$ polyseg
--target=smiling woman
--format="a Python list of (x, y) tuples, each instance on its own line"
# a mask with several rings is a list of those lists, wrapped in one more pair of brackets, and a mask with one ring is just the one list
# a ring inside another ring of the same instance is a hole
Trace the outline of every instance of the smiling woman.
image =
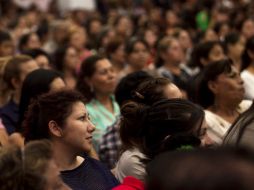
[(91, 123), (85, 104), (85, 98), (79, 93), (74, 91), (62, 90), (63, 91), (53, 92), (42, 96), (30, 106), (25, 120), (23, 126), (25, 129), (25, 140), (27, 141), (46, 138), (52, 142), (53, 151), (55, 160), (61, 171), (61, 177), (65, 183), (75, 190), (82, 189), (86, 189), (90, 190), (97, 189), (107, 190), (112, 188), (118, 184), (118, 182), (110, 172), (98, 161), (91, 158), (85, 154), (91, 150), (92, 146), (92, 134), (95, 129), (94, 125)]

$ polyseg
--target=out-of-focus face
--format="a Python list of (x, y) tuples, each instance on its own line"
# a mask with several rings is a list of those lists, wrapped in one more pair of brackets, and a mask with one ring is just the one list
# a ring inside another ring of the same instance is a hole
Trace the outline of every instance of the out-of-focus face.
[(219, 39), (217, 35), (214, 30), (210, 29), (209, 29), (205, 32), (204, 41), (203, 39), (204, 42), (213, 41), (218, 41)]
[(66, 87), (66, 85), (62, 78), (58, 77), (56, 78), (51, 82), (50, 87), (50, 92), (52, 92), (60, 90)]
[(243, 36), (247, 39), (248, 39), (252, 36), (254, 35), (254, 22), (251, 20), (249, 19), (247, 20), (243, 23), (242, 30), (241, 29)]
[(76, 70), (78, 67), (80, 63), (80, 61), (78, 55), (78, 54), (75, 48), (71, 47), (69, 47), (66, 52), (65, 55), (64, 64), (64, 68), (66, 68), (72, 70)]
[(163, 95), (164, 93), (165, 98), (171, 99), (176, 98), (181, 98), (183, 97), (182, 93), (178, 87), (172, 83), (169, 84), (164, 87)]
[(9, 56), (10, 56), (14, 55), (14, 51), (15, 53), (14, 48), (15, 50), (13, 42), (10, 40), (6, 41), (5, 41), (0, 44), (0, 57)]
[(214, 62), (212, 61), (217, 61), (221, 60), (225, 58), (224, 50), (223, 49), (220, 45), (216, 44), (210, 51), (208, 57), (207, 63)]
[(184, 50), (189, 49), (187, 48), (192, 48), (192, 41), (188, 32), (184, 30), (183, 29), (180, 33), (178, 40), (179, 38), (179, 42)]
[(50, 69), (49, 61), (47, 57), (44, 55), (40, 55), (36, 57), (35, 60), (40, 68), (46, 69)]
[(229, 45), (229, 55), (231, 55), (235, 57), (241, 58), (242, 55), (245, 48), (245, 43), (246, 41), (244, 37), (242, 35), (239, 40), (234, 44)]
[(92, 22), (90, 26), (90, 32), (91, 34), (96, 35), (100, 33), (102, 27), (101, 22), (100, 22), (97, 20), (96, 20)]
[(154, 47), (155, 44), (157, 40), (157, 35), (151, 30), (147, 30), (145, 33), (145, 34), (144, 38), (149, 45), (150, 47)]
[(127, 56), (128, 60), (128, 63), (132, 66), (138, 70), (142, 70), (146, 65), (148, 61), (149, 55), (149, 53), (147, 47), (141, 42), (136, 42), (134, 46), (133, 51)]
[(112, 61), (115, 61), (113, 62), (124, 64), (125, 62), (125, 55), (124, 46), (123, 44), (119, 46), (116, 50), (111, 56)]
[(168, 47), (167, 56), (167, 61), (168, 59), (171, 63), (179, 65), (177, 64), (180, 64), (184, 59), (184, 53), (182, 48), (178, 40), (172, 40), (172, 41), (169, 48)]
[(59, 168), (57, 166), (54, 160), (53, 159), (49, 161), (48, 166), (44, 175), (45, 179), (46, 179), (45, 190), (70, 190), (70, 189), (62, 180), (60, 176)]
[(116, 27), (116, 32), (121, 35), (126, 36), (126, 37), (131, 35), (132, 34), (132, 30), (133, 28), (131, 20), (127, 17), (122, 17), (118, 23), (118, 25)]
[(71, 148), (74, 152), (78, 153), (87, 152), (91, 150), (92, 146), (92, 134), (95, 129), (95, 127), (91, 122), (86, 108), (83, 102), (77, 102), (72, 105), (72, 109), (70, 115), (66, 118), (65, 122), (65, 126), (63, 126), (62, 131), (62, 137), (61, 139), (62, 143), (66, 145)]
[(243, 81), (240, 76), (239, 71), (234, 67), (232, 67), (232, 71), (229, 73), (223, 73), (218, 76), (216, 80), (212, 82), (214, 84), (214, 88), (212, 89), (211, 89), (215, 96), (215, 98), (217, 98), (221, 100), (225, 100), (227, 102), (233, 103), (231, 104), (236, 106), (243, 100), (244, 96), (244, 92)]
[(37, 34), (33, 33), (32, 33), (29, 38), (26, 46), (27, 49), (32, 49), (41, 48), (41, 43), (39, 38)]
[(82, 28), (71, 34), (70, 39), (70, 45), (74, 47), (75, 49), (79, 51), (80, 50), (84, 49), (87, 39), (87, 35), (85, 30)]
[(20, 65), (20, 76), (19, 78), (21, 83), (23, 83), (24, 80), (29, 73), (39, 68), (39, 67), (36, 61), (35, 60), (31, 60), (27, 62)]
[(116, 86), (116, 74), (114, 69), (112, 65), (108, 59), (103, 59), (96, 62), (96, 70), (92, 77), (89, 80), (88, 78), (88, 83), (94, 88), (95, 94), (111, 95), (114, 91)]

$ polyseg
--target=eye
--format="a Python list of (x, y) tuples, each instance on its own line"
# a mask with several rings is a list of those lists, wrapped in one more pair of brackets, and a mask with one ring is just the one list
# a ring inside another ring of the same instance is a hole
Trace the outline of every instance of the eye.
[(82, 116), (78, 118), (80, 121), (83, 121), (87, 118), (84, 116)]

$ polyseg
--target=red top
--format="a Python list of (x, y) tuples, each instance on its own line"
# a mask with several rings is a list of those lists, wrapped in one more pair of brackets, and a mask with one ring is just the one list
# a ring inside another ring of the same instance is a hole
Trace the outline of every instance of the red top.
[(141, 181), (131, 176), (126, 176), (128, 177), (125, 177), (122, 184), (112, 189), (113, 190), (142, 190), (146, 189), (144, 187), (144, 183)]

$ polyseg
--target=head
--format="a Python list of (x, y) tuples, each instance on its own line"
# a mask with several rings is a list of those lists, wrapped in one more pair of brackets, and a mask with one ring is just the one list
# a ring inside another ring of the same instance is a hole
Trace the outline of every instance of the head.
[(202, 138), (204, 134), (203, 128), (201, 128), (204, 117), (204, 111), (198, 106), (186, 100), (180, 99), (163, 99), (150, 106), (146, 106), (135, 102), (130, 102), (121, 107), (121, 113), (123, 117), (121, 122), (120, 133), (124, 148), (138, 147), (142, 151), (150, 158), (152, 158), (159, 153), (166, 150), (174, 150), (185, 145), (200, 146), (201, 142), (200, 138)]
[(88, 100), (89, 101), (99, 95), (108, 96), (109, 96), (114, 93), (114, 92), (116, 85), (116, 74), (112, 65), (110, 61), (107, 59), (98, 55), (92, 55), (83, 61), (79, 75), (77, 84), (77, 88)]
[(62, 75), (58, 72), (53, 70), (38, 69), (28, 74), (24, 81), (21, 92), (21, 96), (19, 108), (19, 113), (20, 119), (19, 117), (20, 126), (24, 120), (24, 116), (27, 110), (30, 103), (41, 95), (50, 92), (56, 91), (64, 88), (65, 86)]
[(125, 50), (124, 52), (125, 45), (123, 40), (119, 38), (113, 38), (113, 39), (109, 41), (107, 45), (105, 50), (106, 56), (110, 59), (113, 64), (121, 64), (123, 67), (125, 63)]
[(41, 42), (39, 36), (35, 33), (34, 32), (25, 34), (23, 36), (22, 35), (19, 41), (19, 51), (23, 53), (23, 51), (26, 51), (32, 49), (36, 49), (41, 47)]
[(216, 32), (220, 39), (224, 39), (226, 35), (228, 35), (231, 29), (231, 27), (229, 23), (230, 22), (225, 21), (223, 22), (219, 22), (215, 23), (214, 27), (214, 31)]
[(53, 159), (53, 151), (50, 142), (45, 140), (40, 141), (35, 141), (27, 144), (23, 150), (18, 147), (9, 146), (5, 147), (0, 150), (0, 167), (3, 174), (0, 178), (0, 184), (1, 189), (5, 190), (10, 189), (16, 190), (20, 189), (43, 190), (51, 190), (55, 189), (68, 190), (69, 188), (64, 184), (59, 175), (60, 175), (59, 169)]
[(24, 54), (32, 57), (37, 63), (40, 68), (45, 69), (49, 69), (50, 67), (50, 58), (49, 54), (44, 51), (45, 50), (39, 49), (30, 49), (32, 50), (28, 50), (24, 52)]
[(86, 45), (87, 41), (87, 33), (85, 29), (86, 28), (81, 27), (77, 27), (70, 31), (69, 38), (68, 42), (70, 42), (67, 44), (73, 47), (78, 51), (80, 51), (84, 49)]
[(31, 57), (24, 55), (18, 55), (9, 59), (7, 63), (6, 64), (3, 77), (4, 80), (11, 89), (21, 89), (22, 84), (26, 76), (31, 72), (36, 69), (38, 69), (38, 65), (37, 64)]
[[(194, 190), (211, 189), (209, 190), (226, 189), (249, 190), (254, 189), (253, 182), (253, 176), (254, 158), (252, 153), (243, 149), (219, 148), (221, 149), (207, 149), (182, 151), (166, 152), (158, 156), (148, 164), (146, 170), (147, 174), (146, 179), (146, 189), (151, 190), (155, 189), (160, 190), (166, 190), (170, 189), (175, 190), (179, 189)], [(161, 173), (162, 171), (166, 171), (166, 173)]]
[(144, 71), (139, 71), (137, 72), (136, 72), (129, 74), (123, 78), (121, 80), (118, 84), (115, 91), (115, 96), (117, 103), (121, 106), (128, 101), (133, 99), (133, 96), (134, 92), (141, 83), (147, 80), (153, 78), (149, 74)]
[(23, 123), (24, 132), (25, 140), (28, 141), (42, 139), (48, 139), (55, 143), (61, 144), (72, 151), (73, 153), (77, 155), (90, 150), (92, 145), (92, 133), (95, 129), (94, 125), (90, 122), (88, 114), (85, 105), (86, 102), (83, 96), (79, 93), (74, 91), (68, 90), (59, 91), (50, 93), (41, 96), (29, 106), (27, 114)]
[(140, 70), (144, 69), (147, 63), (148, 63), (149, 53), (149, 47), (147, 43), (142, 39), (134, 37), (133, 37), (126, 43), (125, 50), (126, 55), (127, 59), (127, 63), (137, 71)]
[(254, 59), (254, 36), (253, 36), (249, 38), (246, 42), (244, 51), (242, 56), (242, 60), (241, 71), (242, 71), (250, 66), (251, 62), (252, 63)]
[(155, 102), (162, 99), (169, 99), (178, 98), (182, 98), (182, 94), (178, 87), (172, 83), (168, 79), (164, 78), (151, 78), (141, 83), (137, 88), (134, 93), (135, 97), (135, 101), (146, 104), (147, 105), (151, 105)]
[(254, 35), (254, 21), (252, 19), (248, 18), (249, 19), (244, 20), (241, 27), (241, 32), (243, 35), (247, 40), (252, 36)]
[(222, 60), (210, 63), (209, 65), (205, 67), (199, 80), (196, 94), (198, 103), (205, 108), (207, 108), (215, 104), (215, 101), (218, 99), (222, 100), (236, 106), (237, 107), (239, 103), (243, 100), (244, 94), (243, 82), (236, 68), (232, 65), (232, 61), (228, 59)]
[(64, 47), (59, 47), (56, 51), (54, 55), (54, 63), (57, 70), (62, 71), (62, 72), (66, 70), (70, 70), (74, 73), (76, 73), (76, 71), (80, 64), (79, 57), (77, 50), (74, 47), (70, 46), (62, 46)]
[(9, 56), (10, 56), (14, 55), (15, 49), (13, 41), (9, 33), (2, 31), (0, 31), (0, 57)]
[(194, 49), (191, 56), (191, 60), (190, 65), (193, 67), (197, 67), (201, 68), (201, 69), (207, 65), (211, 62), (220, 60), (225, 58), (225, 55), (223, 47), (221, 43), (217, 41), (209, 41), (211, 42), (206, 42), (198, 44)]
[(157, 55), (156, 66), (159, 67), (167, 63), (167, 64), (178, 65), (184, 60), (184, 54), (183, 49), (179, 42), (176, 38), (167, 37), (163, 37), (159, 42), (157, 49)]
[(226, 53), (229, 57), (239, 59), (239, 58), (241, 59), (245, 46), (245, 43), (246, 41), (244, 37), (238, 33), (232, 32), (225, 36), (225, 40), (224, 41), (225, 45)]
[(117, 35), (121, 36), (125, 38), (126, 37), (130, 37), (128, 36), (132, 35), (133, 29), (133, 24), (130, 18), (127, 16), (122, 15), (122, 16), (117, 17), (114, 24), (114, 27)]

